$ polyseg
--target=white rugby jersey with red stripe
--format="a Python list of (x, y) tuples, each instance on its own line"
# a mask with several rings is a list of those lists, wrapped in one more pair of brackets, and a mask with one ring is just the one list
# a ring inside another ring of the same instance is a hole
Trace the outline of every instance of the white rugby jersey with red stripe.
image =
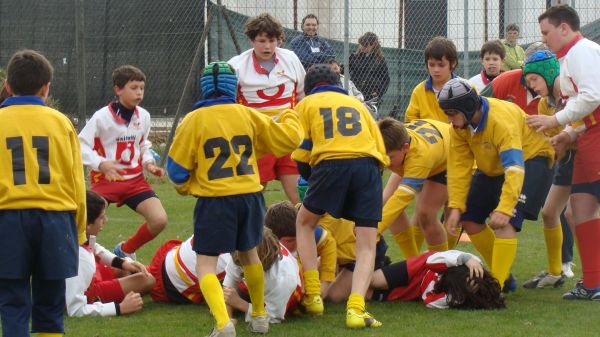
[(140, 106), (136, 107), (129, 123), (120, 117), (109, 104), (94, 113), (78, 136), (81, 144), (82, 158), (83, 164), (91, 168), (92, 184), (104, 179), (104, 174), (99, 171), (99, 166), (102, 161), (111, 160), (116, 160), (124, 171), (123, 178), (127, 180), (134, 178), (143, 173), (143, 165), (154, 160), (150, 150), (152, 144), (148, 139), (151, 124), (149, 112)]
[(305, 71), (300, 61), (293, 51), (276, 47), (274, 61), (274, 68), (270, 71), (263, 68), (254, 53), (254, 49), (248, 50), (232, 58), (228, 62), (235, 69), (238, 80), (238, 103), (261, 111), (270, 116), (276, 115), (285, 108), (293, 108), (304, 95), (304, 83)]

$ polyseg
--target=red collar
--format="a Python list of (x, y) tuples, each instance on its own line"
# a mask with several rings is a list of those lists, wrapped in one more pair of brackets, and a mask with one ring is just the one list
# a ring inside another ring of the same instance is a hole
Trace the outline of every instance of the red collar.
[(575, 37), (560, 50), (556, 55), (557, 59), (559, 59), (565, 56), (573, 46), (581, 40), (583, 39), (583, 36), (581, 34), (577, 34), (576, 37)]
[[(120, 117), (112, 107), (112, 103), (114, 102), (110, 102), (108, 105), (108, 108), (116, 122), (119, 124), (123, 125), (127, 125), (127, 121), (126, 121)], [(137, 105), (134, 110), (134, 112), (135, 116), (139, 118), (139, 113)]]
[[(269, 71), (263, 68), (260, 64), (260, 62), (256, 57), (254, 50), (250, 53), (252, 54), (252, 58), (253, 64), (255, 71), (259, 74), (263, 74), (268, 75), (269, 73)], [(274, 53), (274, 63), (277, 64), (278, 62), (278, 58), (276, 53)]]
[(482, 79), (483, 84), (487, 85), (488, 84), (491, 82), (487, 77), (485, 70), (482, 70), (480, 74), (480, 75)]

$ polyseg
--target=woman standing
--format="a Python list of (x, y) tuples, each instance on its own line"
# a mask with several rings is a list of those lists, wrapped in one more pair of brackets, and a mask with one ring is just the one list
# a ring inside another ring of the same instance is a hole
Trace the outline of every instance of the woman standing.
[(381, 46), (375, 33), (367, 32), (358, 39), (359, 45), (357, 51), (350, 56), (349, 63), (350, 76), (355, 85), (364, 95), (366, 101), (376, 98), (379, 99), (386, 93), (390, 80), (388, 69)]

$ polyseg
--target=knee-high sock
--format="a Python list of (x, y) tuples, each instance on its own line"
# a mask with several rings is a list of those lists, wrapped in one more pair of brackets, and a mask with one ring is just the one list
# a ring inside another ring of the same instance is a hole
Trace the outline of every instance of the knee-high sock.
[(414, 239), (416, 246), (418, 252), (420, 252), (422, 245), (424, 241), (424, 234), (422, 230), (419, 225), (415, 224), (414, 223), (411, 227), (415, 228), (414, 229)]
[(563, 234), (562, 229), (560, 225), (556, 225), (555, 227), (549, 228), (544, 228), (544, 235), (546, 246), (547, 251), (548, 267), (548, 272), (553, 275), (560, 275), (562, 270), (562, 248)]
[(303, 273), (305, 284), (305, 291), (307, 296), (320, 296), (320, 285), (319, 274), (318, 270), (307, 270), (303, 272)]
[(209, 273), (204, 276), (200, 281), (200, 289), (216, 321), (216, 325), (217, 329), (222, 329), (230, 320), (228, 313), (227, 313), (223, 290), (219, 281), (215, 274)]
[(576, 225), (575, 229), (582, 266), (583, 278), (583, 283), (586, 288), (595, 288), (600, 286), (600, 245), (598, 244), (600, 241), (600, 218), (596, 218), (577, 225)]
[(154, 239), (158, 234), (154, 234), (150, 232), (147, 223), (143, 223), (138, 229), (134, 235), (130, 237), (127, 241), (122, 244), (121, 249), (126, 253), (132, 253), (148, 242)]
[(349, 296), (347, 304), (347, 310), (352, 309), (353, 309), (361, 313), (365, 311), (365, 301), (363, 296), (359, 294), (353, 293)]
[(428, 245), (428, 250), (431, 251), (437, 251), (439, 252), (448, 250), (448, 242), (443, 242), (443, 243), (436, 245)]
[(485, 225), (484, 229), (480, 232), (475, 234), (470, 234), (469, 237), (474, 246), (481, 255), (487, 264), (490, 269), (493, 267), (492, 260), (494, 246), (494, 242), (496, 238), (493, 230), (489, 226)]
[(243, 265), (243, 269), (250, 297), (252, 304), (252, 317), (255, 318), (259, 316), (267, 317), (264, 306), (264, 273), (263, 268), (261, 263), (260, 263), (244, 266)]
[(508, 278), (513, 263), (516, 255), (517, 247), (517, 238), (497, 238), (494, 240), (491, 273), (498, 279), (500, 285), (503, 285), (505, 280)]
[(417, 256), (419, 252), (416, 245), (414, 238), (414, 226), (409, 226), (406, 230), (395, 234), (393, 234), (394, 239), (398, 245), (402, 252), (406, 259), (407, 258)]
[(61, 333), (53, 333), (41, 332), (36, 335), (39, 337), (60, 337), (65, 336)]

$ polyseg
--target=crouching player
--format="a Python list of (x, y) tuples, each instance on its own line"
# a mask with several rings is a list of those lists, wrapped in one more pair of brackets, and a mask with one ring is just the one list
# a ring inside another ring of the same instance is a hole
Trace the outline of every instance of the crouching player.
[(398, 221), (399, 217), (406, 218), (405, 209), (418, 194), (415, 211), (417, 223), (423, 231), (429, 246), (429, 250), (442, 251), (455, 247), (456, 239), (449, 246), (447, 234), (438, 218), (438, 212), (443, 209), (447, 199), (446, 176), (446, 164), (449, 148), (450, 137), (449, 132), (450, 124), (428, 119), (417, 119), (405, 124), (391, 118), (386, 118), (379, 122), (379, 126), (390, 161), (389, 169), (402, 178), (393, 194), (387, 201), (383, 209), (383, 216), (378, 228), (380, 234), (389, 226), (395, 240), (406, 258), (418, 255), (418, 249), (413, 235), (412, 226), (398, 226), (399, 222), (407, 225), (407, 221)]
[(108, 204), (104, 198), (92, 191), (87, 191), (86, 195), (87, 217), (87, 225), (86, 232), (87, 242), (79, 247), (79, 261), (78, 274), (66, 280), (66, 306), (68, 315), (77, 317), (88, 316), (111, 316), (129, 314), (141, 310), (143, 305), (141, 294), (147, 293), (155, 285), (155, 280), (141, 263), (127, 259), (120, 258), (96, 242), (96, 237), (106, 222), (106, 209)]
[[(269, 323), (282, 323), (286, 316), (294, 310), (302, 298), (302, 284), (299, 265), (296, 259), (279, 241), (270, 229), (265, 226), (262, 240), (257, 249), (265, 274), (265, 309), (268, 315)], [(244, 274), (239, 257), (239, 253), (233, 253), (232, 258), (227, 265), (225, 277), (223, 283), (225, 299), (230, 315), (235, 309), (245, 313), (245, 321), (251, 322), (252, 304), (247, 301), (247, 286), (243, 279)]]
[(453, 250), (441, 252), (427, 252), (416, 257), (386, 266), (374, 272), (371, 284), (373, 291), (370, 299), (381, 301), (403, 301), (422, 300), (426, 307), (440, 309), (464, 309), (468, 310), (481, 309), (495, 309), (506, 308), (501, 293), (500, 285), (490, 272), (483, 268), (480, 259), (469, 253)]
[[(454, 233), (460, 222), (476, 248), (481, 254), (501, 285), (507, 279), (517, 251), (516, 233), (521, 230), (523, 219), (536, 220), (552, 181), (554, 150), (544, 137), (528, 127), (525, 121), (525, 114), (517, 105), (496, 99), (481, 97), (464, 79), (452, 79), (444, 85), (438, 96), (440, 106), (448, 116), (452, 125), (448, 166), (449, 211), (446, 224), (450, 233)], [(474, 159), (478, 170), (472, 173)], [(489, 226), (484, 223), (489, 216)]]
[(310, 314), (323, 314), (324, 308), (320, 294), (319, 274), (317, 270), (317, 254), (314, 232), (316, 225), (323, 214), (327, 213), (336, 218), (343, 218), (354, 221), (356, 226), (356, 266), (352, 281), (352, 293), (347, 303), (346, 325), (351, 328), (378, 327), (382, 325), (365, 310), (365, 297), (373, 270), (377, 232), (377, 224), (381, 219), (382, 199), (381, 170), (388, 162), (382, 138), (375, 122), (368, 110), (357, 100), (347, 95), (346, 91), (339, 86), (339, 78), (328, 64), (321, 64), (310, 67), (305, 79), (305, 91), (307, 95), (296, 107), (304, 128), (304, 140), (298, 149), (292, 153), (292, 158), (297, 161), (300, 174), (309, 180), (309, 187), (297, 217), (296, 228), (298, 251), (304, 273), (306, 294), (302, 303)]
[(194, 105), (195, 110), (189, 113), (178, 127), (168, 159), (167, 172), (180, 193), (194, 195), (197, 199), (194, 214), (194, 238), (193, 249), (197, 253), (196, 268), (202, 293), (216, 321), (216, 326), (210, 336), (235, 336), (235, 328), (228, 315), (221, 286), (215, 274), (217, 257), (220, 253), (238, 251), (252, 303), (252, 320), (250, 326), (252, 332), (268, 333), (268, 320), (264, 305), (264, 273), (256, 248), (261, 239), (265, 206), (258, 174), (256, 159), (262, 154), (270, 152), (280, 157), (298, 147), (302, 137), (302, 130), (296, 113), (292, 110), (285, 110), (278, 118), (278, 122), (250, 108), (236, 104), (237, 80), (233, 68), (225, 62), (213, 62), (204, 69), (200, 82), (202, 99)]

